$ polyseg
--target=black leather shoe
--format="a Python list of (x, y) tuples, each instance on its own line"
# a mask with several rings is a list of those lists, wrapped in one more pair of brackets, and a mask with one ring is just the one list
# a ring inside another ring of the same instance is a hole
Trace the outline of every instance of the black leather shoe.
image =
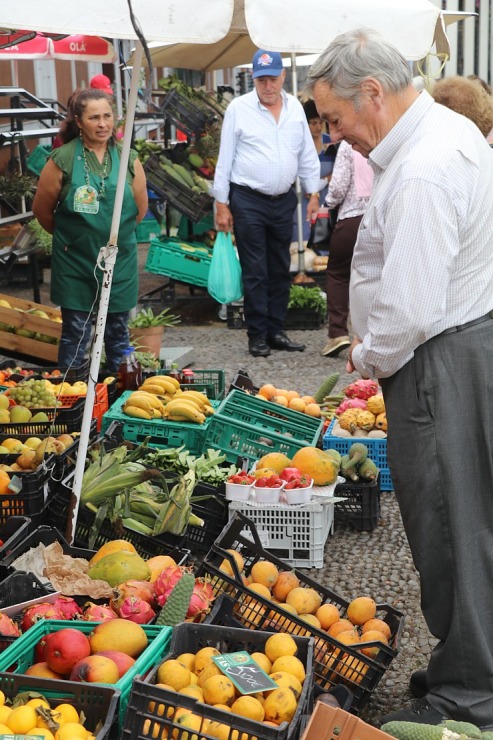
[(263, 337), (256, 337), (252, 338), (249, 338), (249, 351), (252, 356), (257, 357), (268, 357), (271, 353), (270, 349), (268, 345)]
[(290, 351), (288, 352), (298, 351), (302, 352), (305, 348), (305, 345), (296, 343), (289, 339), (289, 337), (283, 332), (274, 335), (268, 336), (267, 343), (271, 348), (283, 351)]
[(417, 698), (421, 698), (425, 696), (428, 692), (427, 673), (425, 669), (421, 669), (413, 672), (410, 679), (409, 686), (410, 693)]

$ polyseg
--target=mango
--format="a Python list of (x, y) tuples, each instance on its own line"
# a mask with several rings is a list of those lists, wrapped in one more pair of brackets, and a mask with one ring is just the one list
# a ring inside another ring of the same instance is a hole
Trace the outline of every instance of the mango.
[(87, 575), (94, 580), (102, 580), (107, 582), (110, 586), (115, 587), (129, 580), (136, 580), (149, 581), (151, 577), (151, 572), (146, 563), (138, 554), (123, 551), (119, 551), (108, 555), (100, 559), (97, 563), (90, 567)]

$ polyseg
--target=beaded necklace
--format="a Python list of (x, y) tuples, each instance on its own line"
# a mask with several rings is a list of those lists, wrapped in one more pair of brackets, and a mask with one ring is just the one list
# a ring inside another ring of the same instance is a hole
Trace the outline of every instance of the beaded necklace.
[[(97, 200), (101, 200), (105, 197), (106, 184), (106, 180), (108, 176), (108, 167), (109, 157), (107, 148), (105, 152), (102, 164), (102, 168), (99, 174), (101, 179), (99, 190), (97, 192)], [(87, 160), (84, 143), (81, 131), (82, 147), (84, 165), (85, 179), (87, 187), (91, 189), (90, 180), (90, 169)]]

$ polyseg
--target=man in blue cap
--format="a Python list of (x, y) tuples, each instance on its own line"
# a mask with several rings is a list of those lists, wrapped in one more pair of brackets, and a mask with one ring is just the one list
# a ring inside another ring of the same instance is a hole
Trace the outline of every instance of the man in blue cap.
[(290, 286), (290, 251), (293, 216), (298, 199), (292, 186), (298, 174), (305, 192), (310, 194), (306, 219), (315, 218), (319, 207), (320, 164), (303, 108), (297, 99), (283, 90), (285, 74), (280, 53), (258, 50), (253, 57), (254, 90), (232, 101), (227, 108), (222, 127), (220, 149), (215, 173), (214, 194), (216, 201), (216, 226), (219, 231), (234, 231), (243, 276), (244, 298), (244, 314), (249, 340), (249, 352), (254, 356), (268, 357), (272, 349), (302, 352), (306, 346), (294, 342), (284, 332)]

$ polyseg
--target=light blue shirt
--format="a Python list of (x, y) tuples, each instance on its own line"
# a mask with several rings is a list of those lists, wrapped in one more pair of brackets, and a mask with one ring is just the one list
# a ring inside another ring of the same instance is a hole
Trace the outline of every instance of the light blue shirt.
[(228, 105), (222, 126), (220, 146), (212, 194), (219, 203), (228, 203), (230, 183), (247, 186), (267, 195), (279, 195), (288, 192), (298, 174), (304, 191), (308, 193), (318, 191), (320, 180), (320, 164), (303, 108), (296, 98), (282, 91), (283, 106), (278, 122), (266, 106), (261, 104), (256, 91), (253, 91), (235, 99)]

